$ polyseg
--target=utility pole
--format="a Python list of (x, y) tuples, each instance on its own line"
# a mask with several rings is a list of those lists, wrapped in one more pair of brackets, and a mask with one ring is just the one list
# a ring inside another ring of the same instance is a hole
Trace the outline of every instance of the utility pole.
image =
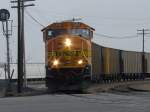
[[(25, 50), (25, 42), (24, 29), (24, 7), (22, 7), (22, 35), (23, 41), (22, 39), (23, 44), (22, 42), (23, 46), (23, 52), (24, 50), (23, 58), (23, 62), (24, 66), (23, 66), (24, 80), (24, 85), (26, 88), (27, 84), (26, 71), (26, 63)], [(22, 2), (22, 6), (24, 6), (24, 2)]]
[[(145, 72), (146, 68), (145, 68), (146, 66), (145, 66), (146, 65), (146, 62), (145, 62), (145, 36), (146, 34), (150, 34), (150, 33), (148, 33), (148, 31), (150, 31), (150, 30), (146, 29), (143, 28), (142, 30), (136, 30), (141, 33), (138, 33), (138, 34), (143, 36), (143, 39), (142, 39), (142, 72), (144, 74), (146, 71)], [(146, 33), (147, 32), (147, 33)]]
[(18, 10), (18, 87), (17, 89), (18, 93), (22, 93), (23, 84), (25, 72), (25, 49), (24, 34), (24, 9), (25, 7), (34, 6), (34, 4), (30, 4), (26, 5), (23, 3), (27, 2), (34, 1), (36, 0), (18, 0), (16, 1), (11, 1), (11, 3), (17, 3), (17, 6), (12, 6), (12, 8), (17, 8)]

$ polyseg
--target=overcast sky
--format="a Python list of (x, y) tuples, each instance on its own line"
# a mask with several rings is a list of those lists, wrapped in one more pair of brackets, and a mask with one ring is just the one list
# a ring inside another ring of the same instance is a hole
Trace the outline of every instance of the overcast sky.
[[(34, 2), (36, 6), (25, 9), (35, 18), (42, 24), (45, 26), (53, 22), (67, 20), (73, 18), (73, 17), (82, 18), (82, 22), (84, 22), (96, 29), (95, 33), (107, 35), (113, 37), (121, 38), (127, 36), (137, 35), (137, 29), (145, 28), (146, 29), (150, 29), (150, 0), (37, 0)], [(42, 38), (42, 33), (41, 31), (42, 27), (34, 21), (25, 13), (25, 28), (26, 50), (26, 58), (27, 62), (44, 62), (44, 44)], [(113, 39), (95, 35), (93, 41), (99, 44), (107, 47), (111, 47), (119, 49), (139, 51), (143, 50), (142, 49), (142, 38), (140, 35), (134, 38), (128, 39), (130, 38), (124, 39)], [(11, 18), (14, 22), (12, 25), (17, 26), (17, 9), (10, 9), (11, 5), (10, 0), (1, 0), (0, 4), (0, 8), (4, 8), (8, 9), (11, 13)], [(11, 55), (14, 62), (17, 58), (17, 38), (16, 34), (17, 32), (17, 28), (13, 26), (13, 34), (10, 41), (11, 47)], [(0, 62), (5, 62), (6, 58), (6, 47), (5, 43), (6, 43), (4, 36), (2, 34), (2, 29), (0, 23)], [(145, 51), (150, 52), (150, 46), (149, 48), (150, 41), (149, 34), (145, 39)]]

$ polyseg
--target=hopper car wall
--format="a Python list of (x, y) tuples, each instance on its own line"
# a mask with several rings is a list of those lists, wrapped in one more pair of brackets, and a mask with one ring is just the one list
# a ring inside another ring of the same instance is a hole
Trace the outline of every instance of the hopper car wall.
[(119, 67), (120, 73), (121, 75), (123, 72), (124, 65), (123, 64), (122, 52), (124, 51), (120, 50), (119, 51), (119, 61), (120, 69)]
[(103, 63), (104, 69), (104, 73), (103, 75), (104, 81), (110, 81), (119, 80), (120, 70), (120, 54), (119, 50), (114, 49), (110, 48), (108, 48), (104, 47), (103, 50), (102, 54), (103, 52), (104, 61), (104, 65)]
[(102, 50), (102, 46), (100, 46), (94, 43), (92, 43), (92, 78), (91, 76), (92, 80), (101, 80), (102, 79), (103, 69), (103, 63)]
[(145, 56), (145, 66), (146, 76), (149, 77), (150, 77), (150, 53), (146, 53)]
[(104, 62), (104, 74), (108, 75), (107, 74), (109, 75), (110, 73), (111, 75), (120, 73), (120, 61), (119, 54), (119, 50), (108, 48), (103, 48), (103, 52)]
[(140, 79), (144, 79), (144, 74), (142, 74), (142, 53), (138, 52), (128, 51), (124, 51), (122, 52), (123, 66), (123, 70), (122, 79), (125, 80), (133, 80)]
[(138, 73), (142, 73), (142, 57), (141, 53), (137, 52), (124, 51), (122, 52), (123, 64), (124, 68), (123, 73), (127, 74)]
[[(103, 47), (97, 44), (93, 43), (92, 44), (92, 80), (100, 81), (103, 80), (104, 82), (110, 81), (108, 82), (113, 81), (118, 80), (116, 81), (125, 80), (131, 80), (142, 79), (144, 78), (142, 72), (142, 53), (138, 52), (128, 51), (119, 50), (105, 47)], [(147, 76), (150, 72), (150, 61), (147, 60), (150, 60), (150, 54), (147, 54), (146, 52), (145, 57), (146, 64), (145, 66), (147, 70), (146, 69)]]

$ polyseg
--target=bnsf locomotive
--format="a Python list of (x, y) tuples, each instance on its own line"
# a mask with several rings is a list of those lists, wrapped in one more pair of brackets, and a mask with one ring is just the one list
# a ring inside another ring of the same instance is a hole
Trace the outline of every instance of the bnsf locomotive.
[(73, 90), (74, 86), (76, 88), (78, 84), (79, 86), (77, 87), (81, 87), (82, 80), (89, 79), (91, 76), (91, 48), (91, 40), (93, 37), (93, 33), (94, 29), (91, 27), (85, 24), (80, 22), (70, 21), (66, 21), (62, 22), (56, 23), (51, 24), (42, 30), (43, 31), (45, 46), (45, 53), (46, 73), (46, 85), (49, 89), (53, 90), (54, 89), (64, 89), (66, 86), (68, 90), (69, 85)]

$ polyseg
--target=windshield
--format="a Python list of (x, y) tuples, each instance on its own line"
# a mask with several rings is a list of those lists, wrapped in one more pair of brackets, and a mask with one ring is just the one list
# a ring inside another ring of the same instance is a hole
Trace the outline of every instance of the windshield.
[(88, 29), (70, 29), (72, 30), (68, 29), (70, 30), (58, 29), (56, 30), (48, 30), (48, 37), (51, 37), (49, 38), (54, 37), (55, 37), (59, 35), (65, 34), (69, 34), (81, 36), (87, 38), (89, 38), (90, 34)]
[(89, 37), (89, 30), (85, 29), (71, 29), (73, 30), (69, 30), (69, 34), (78, 35), (85, 37)]

